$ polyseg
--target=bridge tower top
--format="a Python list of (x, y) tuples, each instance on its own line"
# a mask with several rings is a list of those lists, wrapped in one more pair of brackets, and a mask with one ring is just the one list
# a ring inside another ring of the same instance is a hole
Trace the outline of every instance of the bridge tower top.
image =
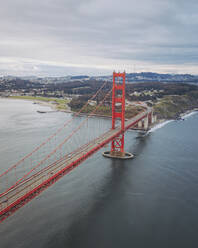
[[(125, 72), (121, 73), (119, 73), (113, 72), (113, 79), (112, 98), (112, 129), (115, 129), (115, 123), (117, 118), (120, 118), (121, 120), (121, 127), (122, 131), (124, 131), (125, 125)], [(116, 109), (116, 103), (120, 103), (121, 105), (121, 111)]]

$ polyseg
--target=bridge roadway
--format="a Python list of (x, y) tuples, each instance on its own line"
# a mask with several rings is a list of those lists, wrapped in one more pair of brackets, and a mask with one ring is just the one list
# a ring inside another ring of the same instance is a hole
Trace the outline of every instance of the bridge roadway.
[[(54, 183), (60, 178), (64, 175), (68, 173), (76, 167), (83, 161), (88, 158), (88, 157), (108, 143), (121, 133), (120, 127), (114, 128), (116, 129), (111, 129), (97, 138), (79, 148), (71, 153), (66, 155), (60, 159), (56, 161), (30, 177), (25, 179), (8, 191), (0, 195), (0, 222), (6, 218), (22, 206), (42, 192), (45, 189)], [(147, 110), (139, 114), (125, 122), (125, 130), (129, 129), (139, 121), (147, 116), (151, 109), (147, 109)]]

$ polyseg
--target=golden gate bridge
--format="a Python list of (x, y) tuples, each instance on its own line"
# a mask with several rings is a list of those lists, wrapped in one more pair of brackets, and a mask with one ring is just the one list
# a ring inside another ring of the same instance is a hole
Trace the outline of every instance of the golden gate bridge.
[[(85, 160), (107, 144), (111, 142), (111, 150), (103, 153), (104, 156), (113, 158), (124, 159), (133, 158), (132, 154), (125, 152), (124, 147), (124, 133), (130, 128), (134, 127), (147, 129), (154, 121), (152, 108), (144, 106), (142, 112), (127, 120), (125, 118), (125, 73), (120, 73), (113, 72), (113, 85), (112, 89), (108, 91), (102, 100), (95, 107), (90, 114), (82, 118), (80, 116), (87, 106), (89, 101), (76, 113), (68, 120), (54, 133), (32, 151), (4, 172), (0, 174), (0, 222), (2, 222), (20, 208), (33, 199), (50, 186), (77, 167)], [(91, 118), (110, 96), (112, 96), (112, 102), (111, 106), (112, 116), (112, 123), (110, 128), (107, 124), (105, 128), (99, 123), (99, 127), (90, 127)], [(91, 98), (90, 100), (94, 100), (105, 88), (108, 82), (104, 83)], [(79, 118), (77, 122), (75, 118)]]

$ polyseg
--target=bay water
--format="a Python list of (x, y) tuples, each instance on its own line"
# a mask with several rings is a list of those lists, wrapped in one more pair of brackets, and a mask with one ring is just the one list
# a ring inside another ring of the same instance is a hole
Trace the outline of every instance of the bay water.
[[(153, 128), (150, 132), (144, 135), (135, 131), (127, 131), (125, 138), (125, 150), (134, 154), (134, 159), (125, 161), (108, 159), (101, 156), (102, 152), (110, 148), (106, 147), (99, 151), (74, 170), (27, 204), (6, 220), (0, 224), (0, 248), (35, 248), (67, 247), (103, 248), (109, 247), (120, 248), (164, 247), (183, 248), (197, 248), (198, 242), (198, 113), (186, 117), (184, 121), (171, 121)], [(49, 112), (50, 108), (34, 104), (30, 101), (0, 99), (0, 173), (33, 149), (66, 121), (72, 114), (59, 112)], [(49, 111), (45, 114), (39, 114), (37, 111)], [(102, 119), (94, 118), (96, 123)], [(104, 120), (105, 124), (111, 120)]]

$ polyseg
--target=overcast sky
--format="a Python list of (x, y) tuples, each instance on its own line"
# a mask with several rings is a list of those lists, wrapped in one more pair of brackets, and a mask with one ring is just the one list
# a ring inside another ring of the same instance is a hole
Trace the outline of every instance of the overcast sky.
[(50, 75), (86, 74), (93, 75), (108, 74), (115, 70), (125, 70), (129, 72), (152, 71), (166, 73), (187, 73), (198, 74), (198, 0), (75, 0), (1, 0), (0, 13), (0, 75), (6, 74), (19, 75), (39, 75), (43, 76)]

